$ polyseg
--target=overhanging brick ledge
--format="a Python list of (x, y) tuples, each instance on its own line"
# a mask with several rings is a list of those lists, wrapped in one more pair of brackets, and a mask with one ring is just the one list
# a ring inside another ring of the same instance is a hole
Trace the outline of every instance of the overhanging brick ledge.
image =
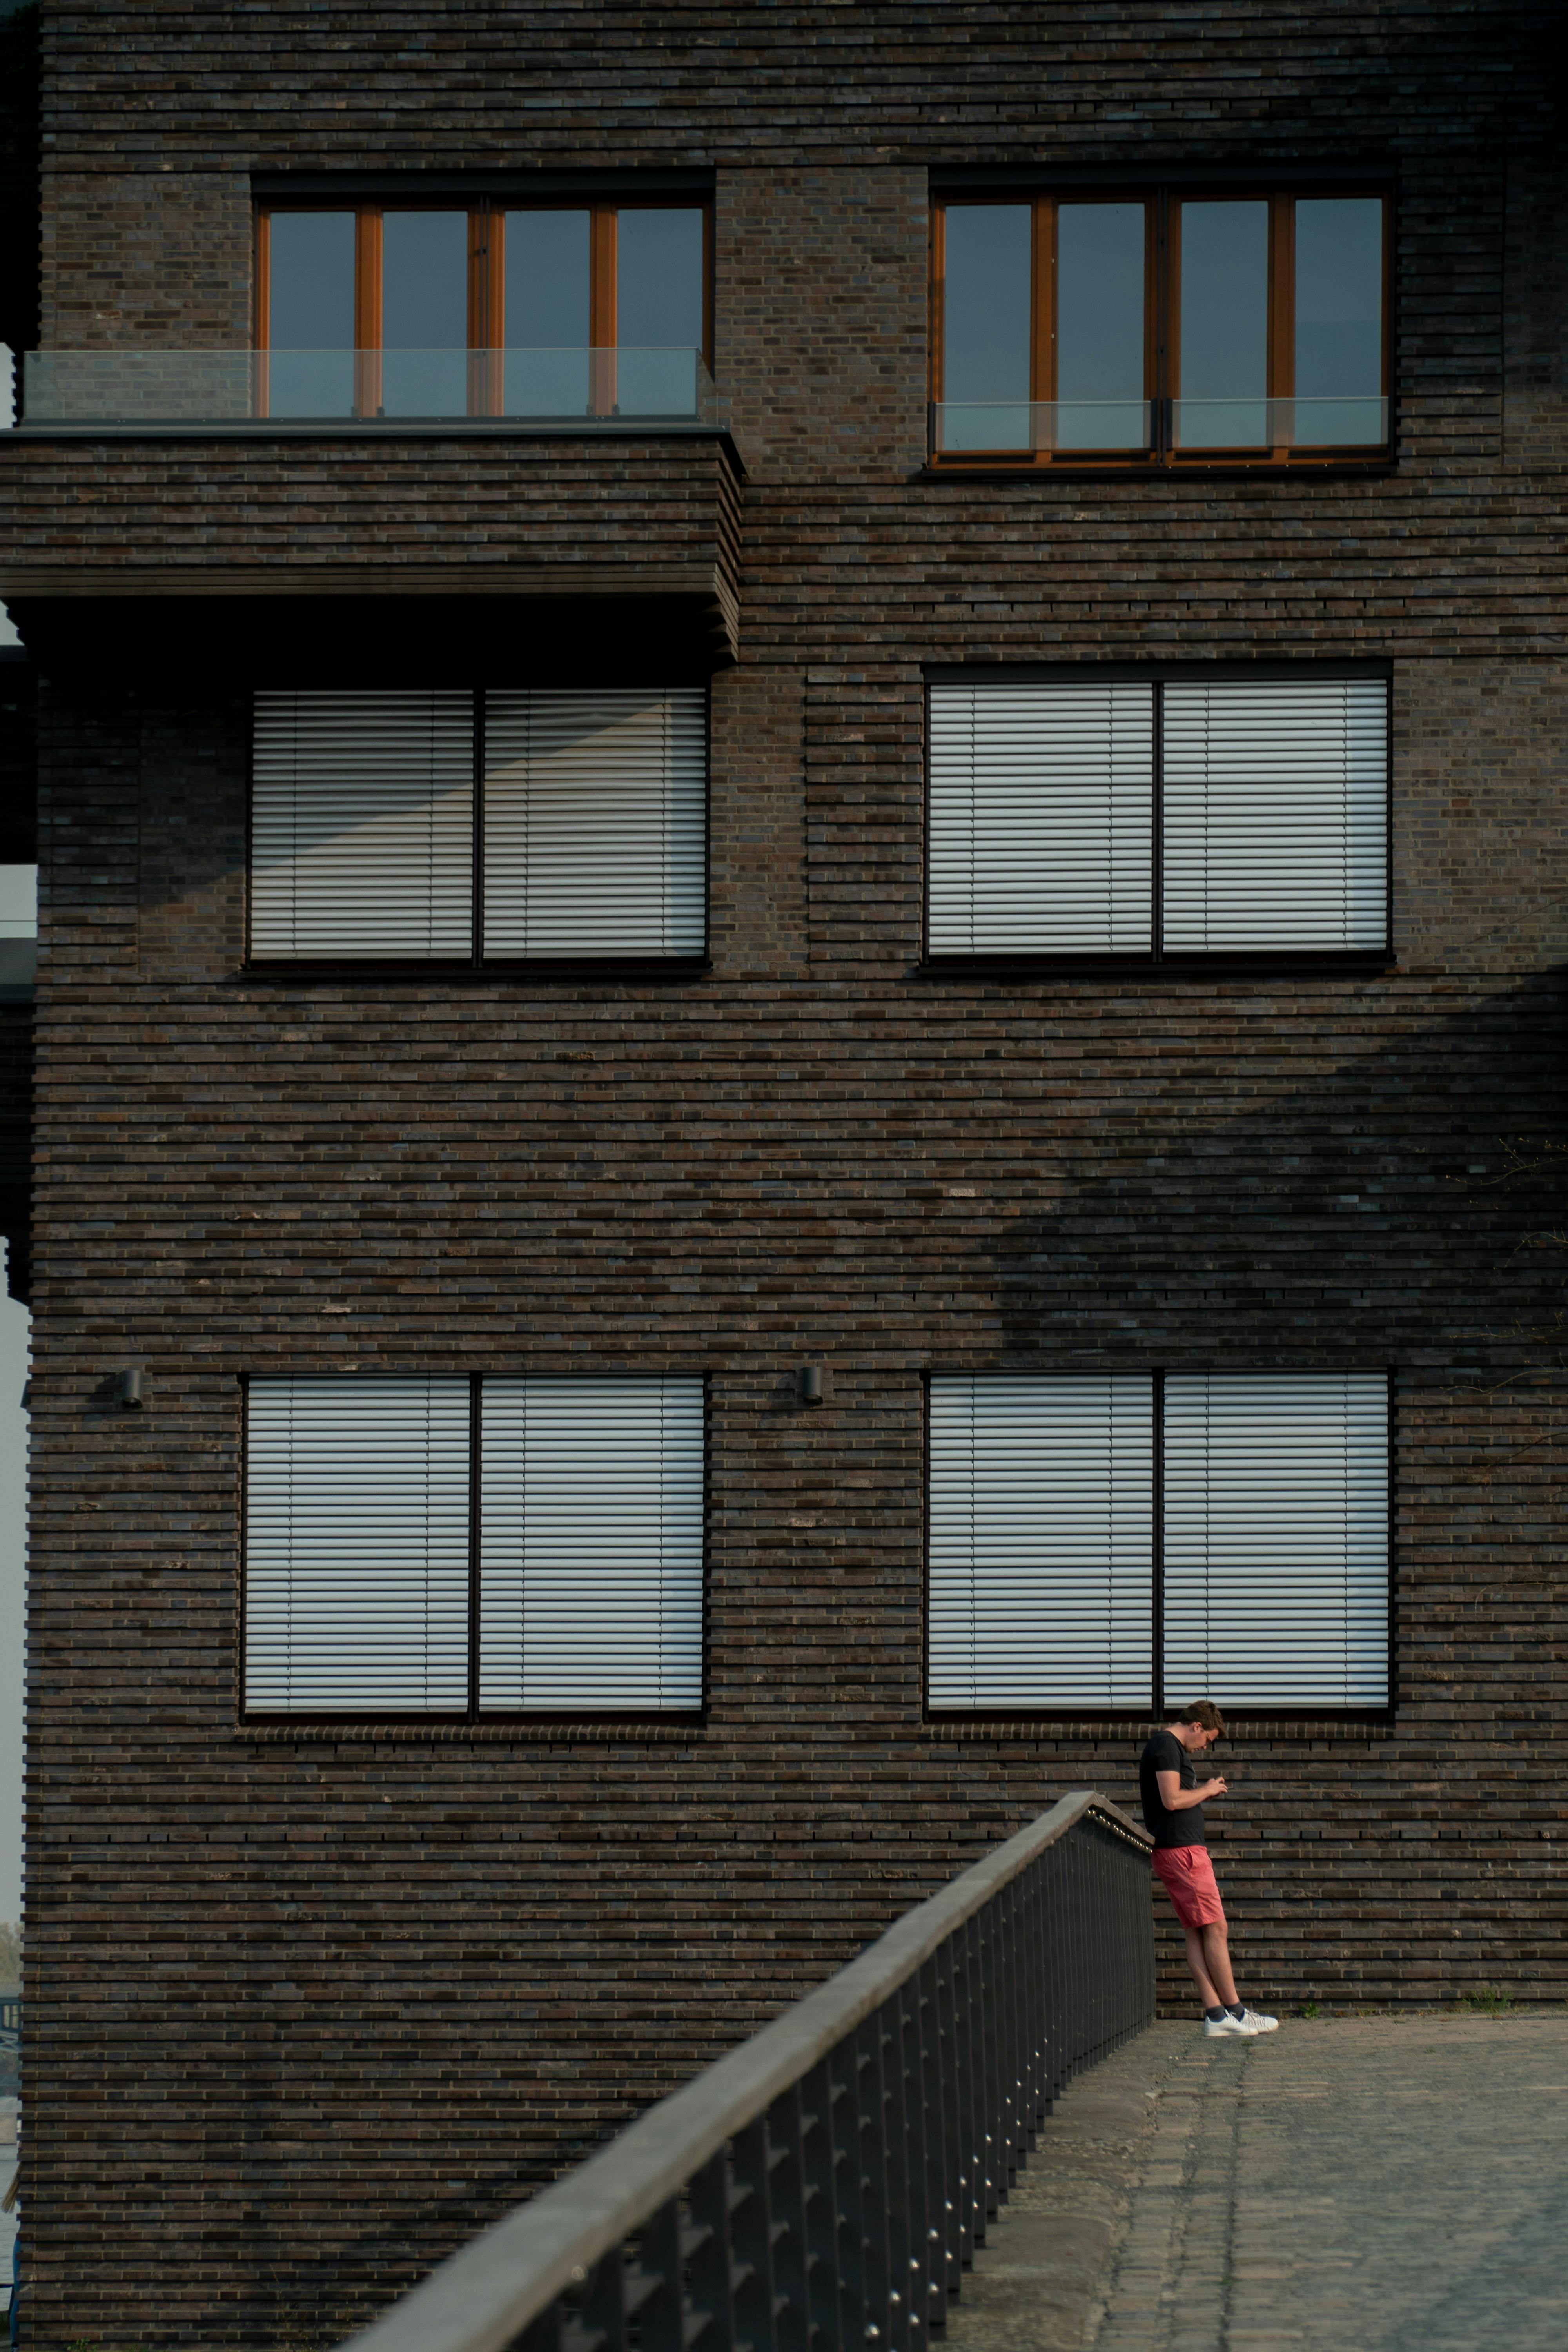
[(635, 562), (597, 564), (566, 561), (559, 563), (310, 564), (287, 563), (253, 564), (76, 565), (0, 562), (0, 603), (30, 598), (91, 599), (138, 597), (346, 597), (512, 596), (528, 599), (615, 598), (684, 599), (709, 608), (715, 635), (737, 658), (740, 614), (738, 596), (721, 566), (713, 563), (638, 565)]

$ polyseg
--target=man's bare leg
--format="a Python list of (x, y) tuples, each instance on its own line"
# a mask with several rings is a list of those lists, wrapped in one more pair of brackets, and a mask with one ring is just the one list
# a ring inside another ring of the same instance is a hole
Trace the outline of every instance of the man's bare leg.
[(1222, 1919), (1197, 1928), (1188, 1927), (1184, 1929), (1188, 1964), (1205, 2011), (1239, 2005), (1229, 1958), (1226, 1923)]

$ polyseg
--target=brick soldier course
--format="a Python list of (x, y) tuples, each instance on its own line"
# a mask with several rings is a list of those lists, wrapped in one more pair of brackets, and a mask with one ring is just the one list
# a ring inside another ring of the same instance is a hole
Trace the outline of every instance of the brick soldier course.
[[(840, 1963), (896, 1915), (1070, 1786), (1134, 1802), (1140, 1723), (927, 1719), (923, 1710), (922, 1381), (930, 1370), (1394, 1369), (1397, 1703), (1385, 1722), (1234, 1722), (1214, 1841), (1248, 1996), (1266, 2007), (1563, 1997), (1563, 1650), (1553, 1307), (1568, 901), (1563, 896), (1564, 276), (1557, 12), (1546, 7), (1312, 8), (382, 8), (44, 7), (42, 339), (58, 349), (247, 343), (253, 189), (494, 171), (710, 173), (715, 214), (715, 368), (728, 434), (549, 441), (492, 432), (0, 441), (0, 579), (37, 675), (43, 955), (37, 1004), (25, 2208), (30, 2343), (286, 2343), (370, 2305)], [(237, 1717), (240, 1378), (249, 1373), (700, 1371), (709, 1382), (708, 1696), (701, 1724), (263, 1727)], [(1394, 960), (1361, 972), (922, 970), (924, 666), (951, 662), (1306, 657), (1379, 660), (1394, 678)], [(1387, 172), (1395, 185), (1399, 462), (1377, 474), (952, 479), (926, 470), (928, 193), (943, 171), (1279, 172), (1329, 163)], [(254, 685), (711, 677), (710, 968), (678, 977), (260, 975), (244, 967), (248, 698)], [(1163, 1995), (1185, 2013), (1179, 1938), (1161, 1905)], [(128, 1363), (146, 1367), (141, 1414), (113, 1402)], [(832, 1376), (822, 1409), (798, 1402), (806, 1360)]]

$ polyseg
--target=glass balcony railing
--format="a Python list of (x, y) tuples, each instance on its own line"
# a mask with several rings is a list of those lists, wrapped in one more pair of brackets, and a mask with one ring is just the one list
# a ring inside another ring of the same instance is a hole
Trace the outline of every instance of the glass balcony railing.
[(1284, 399), (1022, 403), (939, 403), (932, 405), (932, 449), (936, 455), (994, 452), (999, 455), (1130, 456), (1163, 452), (1274, 450), (1298, 448), (1372, 449), (1387, 444), (1390, 404), (1384, 397), (1300, 397)]
[(629, 423), (726, 423), (701, 352), (689, 347), (611, 349), (308, 351), (47, 351), (24, 355), (22, 425), (242, 425), (270, 420), (309, 423), (479, 421), (623, 430)]
[(1125, 453), (1152, 447), (1153, 404), (1145, 400), (1119, 402), (940, 403), (933, 405), (933, 447), (938, 454), (996, 451), (1000, 453), (1073, 451)]
[(1382, 397), (1303, 397), (1243, 400), (1177, 399), (1172, 402), (1172, 446), (1178, 450), (1315, 447), (1379, 447), (1388, 441), (1389, 402)]

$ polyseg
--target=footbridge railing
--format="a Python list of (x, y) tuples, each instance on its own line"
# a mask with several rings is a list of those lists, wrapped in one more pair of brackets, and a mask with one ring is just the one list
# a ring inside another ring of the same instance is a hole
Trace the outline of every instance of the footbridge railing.
[(594, 2156), (460, 2249), (343, 2349), (350, 2352), (919, 2352), (958, 2292), (963, 2270), (1000, 2207), (1055, 2097), (1074, 2075), (1151, 2021), (1154, 2006), (1148, 1838), (1102, 1796), (1073, 1793), (904, 1917), (832, 1979), (641, 2116)]

